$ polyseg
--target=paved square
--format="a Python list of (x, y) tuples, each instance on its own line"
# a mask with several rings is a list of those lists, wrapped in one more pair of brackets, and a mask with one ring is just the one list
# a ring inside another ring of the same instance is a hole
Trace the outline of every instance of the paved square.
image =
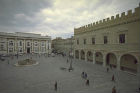
[[(4, 61), (0, 61), (0, 93), (57, 93), (107, 93), (112, 93), (112, 89), (114, 85), (115, 87), (116, 85), (117, 93), (138, 93), (137, 90), (138, 83), (137, 82), (137, 78), (135, 75), (120, 71), (116, 71), (115, 69), (110, 70), (107, 74), (106, 69), (107, 68), (100, 66), (102, 65), (92, 64), (91, 62), (87, 62), (75, 59), (76, 60), (72, 60), (74, 70), (70, 72), (66, 69), (63, 70), (59, 68), (69, 68), (70, 64), (70, 59), (68, 63), (67, 62), (67, 57), (63, 57), (59, 55), (54, 57), (47, 57), (42, 55), (41, 57), (33, 55), (35, 56), (31, 57), (40, 63), (38, 65), (22, 67), (16, 67), (14, 64), (19, 60), (25, 59), (26, 58), (30, 58), (29, 54), (28, 56), (21, 56), (17, 59), (15, 56), (13, 60), (10, 58), (8, 58)], [(86, 86), (86, 80), (82, 78), (81, 79), (81, 74), (84, 70), (88, 75), (88, 78), (90, 82), (90, 86)], [(56, 92), (54, 89), (54, 84), (56, 80), (58, 84), (58, 89)], [(116, 82), (112, 82), (111, 80), (113, 73), (115, 76)], [(10, 64), (8, 64), (8, 59), (9, 61)]]

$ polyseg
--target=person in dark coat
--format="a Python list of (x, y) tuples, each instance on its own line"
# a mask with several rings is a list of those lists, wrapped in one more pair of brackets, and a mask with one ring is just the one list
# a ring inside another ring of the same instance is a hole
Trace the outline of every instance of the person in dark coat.
[(86, 85), (89, 86), (89, 79), (86, 80)]
[(85, 71), (84, 78), (87, 79), (87, 73)]
[(116, 90), (115, 85), (112, 89), (112, 93), (116, 93)]
[(84, 78), (85, 72), (82, 72), (81, 75), (82, 78)]
[(55, 86), (55, 91), (57, 91), (57, 82), (55, 80), (54, 88)]
[(112, 79), (112, 81), (116, 82), (115, 81), (115, 76), (113, 74)]

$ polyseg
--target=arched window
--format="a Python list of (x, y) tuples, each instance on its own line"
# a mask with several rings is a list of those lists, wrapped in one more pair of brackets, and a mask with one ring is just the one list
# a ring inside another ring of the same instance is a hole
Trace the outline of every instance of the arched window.
[(30, 46), (30, 42), (27, 42), (27, 46)]

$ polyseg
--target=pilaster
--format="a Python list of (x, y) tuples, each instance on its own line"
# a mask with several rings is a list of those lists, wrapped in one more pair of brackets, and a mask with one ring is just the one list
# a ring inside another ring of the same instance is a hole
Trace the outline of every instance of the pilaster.
[(95, 61), (95, 51), (93, 51), (93, 64), (97, 63)]
[(120, 62), (121, 56), (119, 55), (117, 55), (117, 70), (120, 70)]
[(103, 67), (106, 67), (106, 54), (103, 54)]
[(87, 61), (87, 51), (85, 51), (85, 61)]
[(79, 60), (81, 60), (80, 49), (79, 51)]

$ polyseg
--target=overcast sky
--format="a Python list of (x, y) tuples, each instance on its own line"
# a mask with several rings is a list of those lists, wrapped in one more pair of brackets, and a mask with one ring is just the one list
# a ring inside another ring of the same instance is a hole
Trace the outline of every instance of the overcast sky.
[(85, 25), (89, 23), (92, 23), (96, 21), (101, 20), (103, 19), (122, 12), (126, 12), (127, 10), (132, 9), (134, 10), (134, 8), (139, 6), (139, 4), (140, 0), (0, 0), (0, 32), (28, 32), (52, 36), (52, 38), (59, 37), (61, 37), (66, 38), (72, 36), (74, 31), (74, 27), (76, 28)]

